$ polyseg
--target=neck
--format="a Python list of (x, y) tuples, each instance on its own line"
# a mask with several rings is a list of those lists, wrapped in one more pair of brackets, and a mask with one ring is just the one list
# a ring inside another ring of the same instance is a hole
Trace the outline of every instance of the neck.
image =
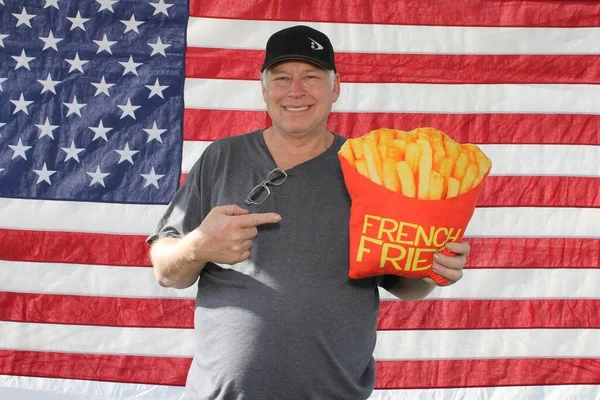
[(263, 132), (263, 136), (269, 150), (273, 156), (279, 168), (288, 169), (307, 161), (321, 154), (331, 146), (334, 140), (334, 135), (325, 128), (316, 134), (308, 134), (295, 136), (280, 132), (272, 126)]

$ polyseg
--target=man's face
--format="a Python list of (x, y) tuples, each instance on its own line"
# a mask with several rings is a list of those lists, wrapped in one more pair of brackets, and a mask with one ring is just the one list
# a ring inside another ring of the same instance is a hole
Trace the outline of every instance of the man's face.
[(307, 133), (319, 133), (325, 128), (328, 116), (331, 111), (332, 104), (337, 101), (340, 91), (340, 83), (339, 74), (336, 73), (332, 86), (329, 76), (329, 72), (312, 64), (300, 61), (289, 61), (280, 63), (271, 68), (266, 75), (265, 87), (263, 87), (263, 97), (274, 127), (283, 133), (295, 136), (300, 136)]

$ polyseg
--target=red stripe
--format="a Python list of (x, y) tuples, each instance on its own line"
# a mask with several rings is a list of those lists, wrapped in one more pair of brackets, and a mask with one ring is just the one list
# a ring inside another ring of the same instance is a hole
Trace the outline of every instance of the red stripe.
[(489, 359), (414, 361), (380, 361), (376, 363), (376, 389), (434, 388), (487, 387), (543, 385), (592, 384), (600, 384), (600, 360), (583, 358), (526, 358), (524, 359)]
[(418, 330), (457, 329), (522, 329), (549, 328), (600, 328), (600, 316), (597, 311), (600, 306), (600, 300), (569, 299), (547, 300), (427, 300), (410, 302), (398, 301), (381, 301), (378, 325), (378, 330)]
[[(600, 56), (596, 55), (447, 55), (401, 54), (337, 53), (336, 64), (343, 82), (378, 83), (409, 83), (454, 84), (478, 83), (483, 84), (506, 83), (547, 84), (557, 83), (574, 84), (592, 84), (600, 82)], [(191, 78), (256, 80), (260, 78), (259, 70), (264, 58), (264, 50), (250, 50), (203, 48), (188, 48), (186, 52), (186, 77)]]
[(193, 328), (194, 301), (186, 299), (155, 299), (103, 297), (64, 295), (0, 292), (0, 321), (103, 326), (136, 327), (185, 328)]
[[(477, 207), (600, 207), (600, 178), (576, 177), (530, 176), (489, 176), (485, 183), (477, 203)], [(180, 178), (180, 185), (184, 182), (188, 175), (183, 173)], [(572, 193), (580, 193), (573, 197)]]
[(375, 2), (364, 0), (308, 0), (301, 2), (287, 2), (285, 7), (269, 0), (256, 0), (250, 1), (224, 0), (217, 2), (201, 0), (190, 0), (190, 15), (197, 17), (228, 18), (233, 19), (294, 21), (305, 22), (330, 22), (380, 24), (469, 26), (570, 27), (600, 27), (600, 6), (597, 2), (581, 1), (574, 2), (556, 1), (507, 1), (461, 0), (441, 2), (437, 0), (404, 1), (384, 0)]
[[(376, 389), (427, 388), (482, 387), (535, 385), (600, 384), (600, 359), (574, 358), (557, 359), (555, 358), (525, 359), (494, 359), (403, 361), (379, 361), (375, 364), (377, 369)], [(123, 383), (154, 384), (180, 386), (184, 386), (191, 359), (187, 358), (76, 354), (6, 350), (0, 350), (0, 374), (9, 375), (118, 382)]]
[(102, 381), (126, 383), (154, 384), (178, 386), (184, 386), (191, 359), (187, 358), (165, 357), (127, 356), (90, 354), (77, 354), (7, 350), (0, 350), (0, 374), (9, 375)]
[[(374, 129), (385, 127), (407, 130), (411, 130), (417, 127), (430, 126), (443, 130), (459, 142), (468, 142), (482, 144), (577, 144), (600, 145), (600, 115), (530, 114), (448, 114), (364, 113), (332, 113), (329, 119), (328, 128), (347, 137), (361, 136)], [(270, 119), (265, 111), (212, 110), (194, 109), (186, 109), (184, 113), (184, 140), (214, 141), (222, 137), (228, 137), (266, 127), (271, 125)]]
[[(600, 300), (590, 299), (526, 300), (430, 300), (410, 302), (386, 301), (381, 302), (378, 324), (378, 330), (485, 329), (556, 328), (600, 329), (600, 314), (596, 312), (600, 307)], [(194, 301), (185, 299), (138, 299), (42, 294), (0, 292), (0, 321), (27, 322), (60, 324), (128, 327), (176, 328), (193, 329)]]
[[(68, 243), (70, 252), (68, 263), (86, 264), (138, 266), (148, 266), (147, 253), (147, 246), (144, 242), (144, 237), (86, 233), (23, 231), (0, 229), (0, 260), (62, 263), (66, 251), (55, 243)], [(571, 238), (467, 238), (472, 248), (466, 268), (598, 268), (600, 264), (600, 239)], [(89, 246), (90, 240), (99, 248), (108, 250), (89, 252)], [(81, 241), (81, 235), (85, 235), (86, 241)], [(114, 253), (108, 256), (107, 252)]]
[(0, 229), (0, 253), (0, 260), (29, 261), (40, 262), (128, 266), (151, 266), (148, 255), (149, 246), (145, 244), (145, 236), (118, 235), (71, 232), (53, 232), (20, 230)]
[[(480, 207), (600, 207), (600, 178), (580, 177), (528, 176), (489, 176), (485, 182), (477, 204)], [(572, 193), (577, 193), (576, 197)]]

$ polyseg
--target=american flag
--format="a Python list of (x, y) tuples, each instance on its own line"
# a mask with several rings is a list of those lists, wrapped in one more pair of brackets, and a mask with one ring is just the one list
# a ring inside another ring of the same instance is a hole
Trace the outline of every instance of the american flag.
[(342, 77), (342, 94), (329, 121), (329, 129), (351, 138), (383, 126), (408, 130), (421, 126), (435, 126), (459, 141), (477, 143), (495, 163), (465, 237), (473, 247), (463, 279), (454, 286), (435, 290), (427, 300), (405, 303), (382, 291), (377, 348), (377, 383), (372, 399), (600, 399), (600, 81), (600, 3), (563, 1), (309, 0), (302, 2), (274, 2), (255, 0), (26, 0), (0, 0), (0, 349), (0, 398), (180, 399), (193, 348), (194, 287), (180, 291), (162, 288), (155, 284), (144, 241), (191, 166), (211, 141), (269, 125), (258, 83), (265, 42), (273, 32), (301, 22), (327, 33), (337, 52), (336, 62)]

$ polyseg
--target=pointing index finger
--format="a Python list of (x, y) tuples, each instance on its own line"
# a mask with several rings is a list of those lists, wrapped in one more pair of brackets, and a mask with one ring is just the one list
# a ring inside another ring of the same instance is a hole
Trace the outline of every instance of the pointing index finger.
[(274, 223), (281, 221), (281, 216), (276, 213), (255, 213), (251, 214), (243, 215), (236, 216), (242, 228), (254, 227), (265, 224)]

